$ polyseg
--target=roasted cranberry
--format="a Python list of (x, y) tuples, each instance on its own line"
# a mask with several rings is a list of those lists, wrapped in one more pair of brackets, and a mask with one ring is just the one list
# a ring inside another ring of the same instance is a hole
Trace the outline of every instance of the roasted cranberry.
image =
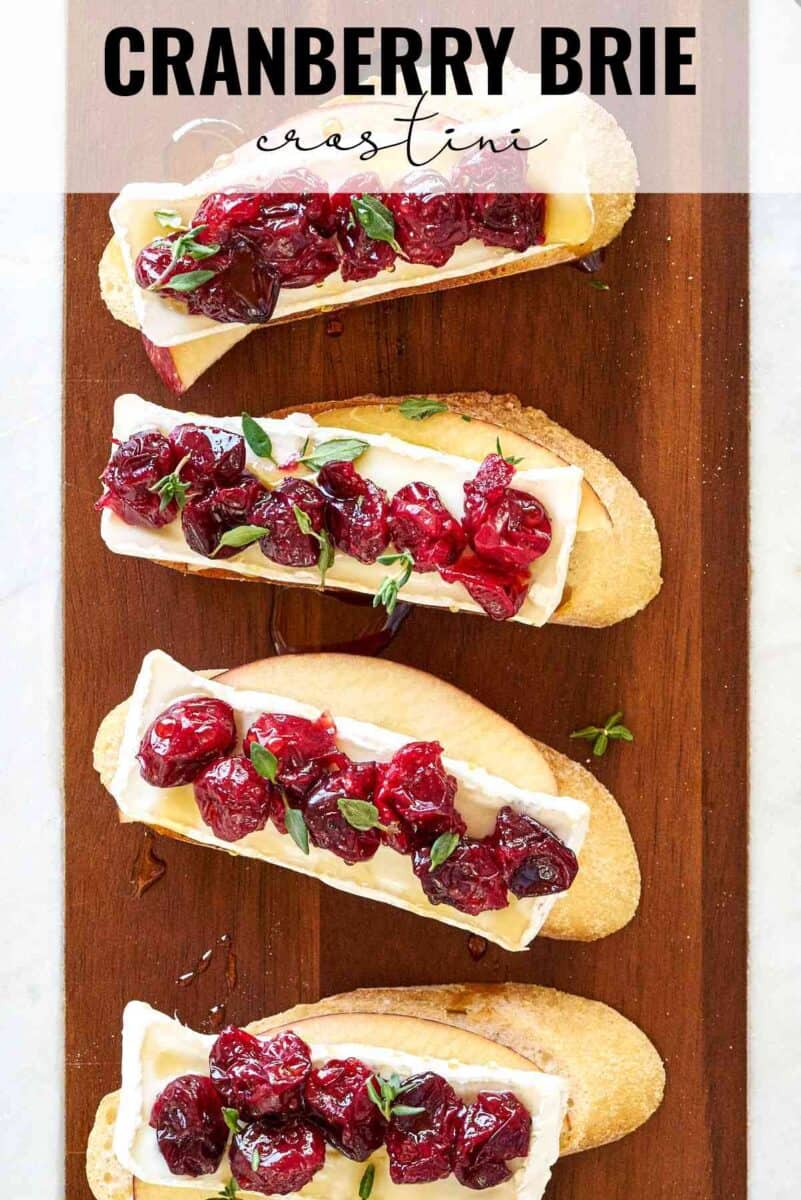
[(415, 482), (401, 488), (392, 499), (389, 518), (389, 537), (399, 551), (409, 550), (414, 560), (414, 570), (421, 572), (428, 572), (455, 562), (466, 546), (466, 537), (459, 521), (448, 512), (435, 488), (425, 483)]
[(376, 802), (384, 824), (384, 817), (397, 816), (414, 831), (425, 833), (433, 838), (441, 833), (450, 831), (462, 834), (466, 827), (454, 804), (457, 787), (457, 780), (445, 771), (442, 761), (442, 746), (436, 742), (411, 742), (401, 747), (383, 768), (376, 793)]
[(245, 442), (242, 435), (222, 428), (185, 423), (174, 427), (170, 434), (170, 442), (177, 460), (187, 459), (181, 470), (181, 478), (184, 482), (206, 486), (226, 486), (238, 482), (244, 470), (246, 458)]
[(341, 772), (325, 776), (308, 795), (303, 809), (310, 839), (316, 847), (330, 851), (350, 864), (373, 858), (380, 844), (380, 831), (376, 828), (361, 830), (355, 828), (348, 822), (339, 809), (339, 799), (350, 799), (371, 801), (376, 778), (375, 764), (367, 762), (351, 763)]
[(336, 728), (330, 716), (325, 713), (314, 721), (301, 717), (277, 713), (265, 713), (254, 721), (244, 738), (244, 751), (248, 755), (250, 745), (255, 742), (271, 752), (277, 760), (277, 781), (294, 799), (303, 800), (310, 790), (324, 775), (345, 769), (349, 758), (337, 749), (335, 740)]
[(117, 446), (101, 477), (107, 490), (97, 503), (96, 508), (110, 507), (126, 523), (159, 528), (170, 522), (176, 517), (178, 510), (174, 500), (162, 509), (161, 498), (152, 489), (162, 478), (173, 471), (178, 461), (167, 438), (157, 431), (147, 431), (135, 434)]
[(340, 271), (345, 281), (371, 279), (381, 271), (392, 267), (397, 253), (390, 243), (370, 237), (354, 213), (352, 200), (366, 196), (387, 206), (387, 197), (380, 192), (380, 179), (375, 173), (364, 173), (350, 178), (343, 183), (340, 190), (331, 197), (331, 209), (341, 253)]
[(260, 247), (247, 238), (235, 234), (216, 258), (203, 260), (202, 268), (215, 270), (214, 277), (191, 292), (181, 294), (191, 315), (201, 315), (220, 323), (264, 324), (270, 319), (278, 299), (282, 282), (275, 266), (264, 258)]
[(508, 902), (506, 884), (498, 855), (489, 840), (463, 838), (445, 861), (432, 870), (430, 860), (430, 848), (424, 847), (415, 850), (413, 856), (413, 868), (422, 885), (424, 891), (432, 905), (445, 904), (470, 915), (505, 908)]
[(397, 1184), (414, 1184), (434, 1182), (445, 1178), (451, 1173), (459, 1122), (460, 1102), (447, 1081), (433, 1072), (427, 1072), (407, 1079), (397, 1103), (410, 1108), (423, 1108), (423, 1112), (410, 1115), (392, 1114), (386, 1133), (386, 1145), (389, 1161), (390, 1179)]
[(501, 862), (509, 890), (519, 897), (547, 895), (566, 891), (571, 885), (579, 869), (575, 853), (550, 831), (533, 818), (506, 806), (499, 811), (493, 838), (496, 850)]
[(405, 257), (412, 262), (441, 267), (450, 259), (456, 247), (466, 241), (469, 235), (466, 196), (448, 191), (448, 182), (436, 171), (426, 169), (410, 173), (397, 183), (395, 192), (387, 196), (386, 201), (395, 218), (395, 236)]
[(277, 789), (259, 774), (250, 761), (241, 755), (230, 758), (219, 759), (206, 767), (194, 781), (195, 798), (203, 821), (211, 828), (216, 837), (226, 841), (233, 842), (265, 827), (271, 811), (271, 802)]
[(326, 523), (334, 544), (346, 553), (365, 563), (373, 563), (386, 549), (389, 541), (388, 524), (389, 503), (385, 492), (357, 472), (352, 462), (334, 462), (323, 467), (318, 476), (318, 484), (326, 496)]
[(327, 1141), (350, 1159), (365, 1161), (384, 1141), (386, 1123), (380, 1111), (370, 1097), (367, 1086), (374, 1073), (358, 1059), (349, 1058), (342, 1060), (331, 1060), (322, 1067), (312, 1070), (306, 1085), (305, 1097), (307, 1111), (322, 1128)]
[(310, 1051), (305, 1042), (293, 1032), (287, 1031), (263, 1039), (230, 1025), (219, 1036), (210, 1050), (210, 1076), (225, 1104), (236, 1109), (240, 1117), (251, 1119), (267, 1115), (286, 1115), (297, 1111), (302, 1107), (303, 1091), (311, 1069)]
[(209, 1077), (194, 1074), (187, 1074), (172, 1080), (155, 1099), (148, 1122), (155, 1131), (159, 1149), (171, 1173), (196, 1177), (214, 1173), (219, 1166), (228, 1140), (228, 1128), (223, 1116), (221, 1101)]
[(228, 753), (232, 748), (236, 739), (236, 730), (233, 711), (228, 704), (218, 699), (207, 697), (197, 697), (175, 702), (154, 719), (142, 738), (137, 755), (142, 777), (150, 785), (161, 788), (168, 788), (191, 783), (211, 761)]
[(439, 569), (441, 577), (448, 583), (461, 584), (469, 594), (493, 620), (504, 620), (513, 617), (521, 608), (526, 598), (530, 585), (530, 579), (526, 572), (499, 569), (473, 556), (464, 555), (457, 563)]
[(156, 239), (142, 248), (137, 257), (134, 270), (135, 280), (139, 287), (146, 290), (162, 287), (177, 274), (184, 273), (197, 269), (201, 265), (186, 254), (173, 262), (173, 243), (179, 236), (178, 232)]
[(462, 161), (454, 173), (453, 187), (472, 193), (467, 197), (470, 234), (489, 245), (496, 245), (521, 252), (544, 241), (545, 195), (526, 191), (526, 155), (508, 149), (498, 153), (485, 149), (476, 152)]
[(511, 1178), (511, 1171), (507, 1165), (509, 1161), (527, 1156), (531, 1137), (531, 1116), (518, 1099), (510, 1092), (480, 1092), (472, 1103), (461, 1112), (453, 1173), (463, 1186), (476, 1190), (491, 1188)]
[(314, 537), (302, 532), (294, 510), (296, 506), (306, 514), (314, 531), (319, 534), (323, 528), (325, 505), (325, 498), (318, 488), (307, 480), (292, 477), (286, 479), (276, 488), (265, 496), (249, 516), (250, 523), (264, 526), (267, 532), (258, 544), (267, 558), (281, 565), (299, 567), (317, 564), (320, 553), (320, 545)]
[(544, 508), (534, 496), (508, 486), (515, 469), (499, 455), (493, 453), (485, 459), (474, 479), (464, 484), (465, 501), (464, 528), (471, 546), (482, 559), (502, 568), (522, 570), (547, 551), (551, 541), (551, 525)]
[(235, 1180), (243, 1190), (258, 1192), (268, 1195), (285, 1195), (300, 1191), (325, 1164), (325, 1143), (322, 1133), (310, 1122), (299, 1116), (280, 1121), (268, 1117), (255, 1121), (233, 1137), (230, 1153), (230, 1165)]
[(190, 548), (203, 556), (223, 559), (232, 557), (242, 552), (243, 547), (229, 546), (220, 547), (220, 541), (224, 533), (238, 526), (249, 523), (251, 510), (267, 494), (266, 490), (254, 477), (245, 475), (238, 484), (216, 489), (188, 500), (181, 513), (182, 527), (185, 538)]

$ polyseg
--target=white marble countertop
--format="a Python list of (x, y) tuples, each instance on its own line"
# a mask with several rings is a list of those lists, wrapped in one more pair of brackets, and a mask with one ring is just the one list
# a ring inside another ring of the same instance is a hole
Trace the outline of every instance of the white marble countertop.
[[(50, 1200), (63, 1195), (60, 1123), (62, 1062), (61, 755), (59, 520), (61, 321), (61, 199), (52, 187), (48, 195), (0, 195), (0, 329), (0, 471), (9, 503), (0, 530), (4, 568), (0, 588), (0, 640), (10, 651), (0, 689), (0, 780), (5, 822), (0, 891), (5, 916), (0, 929), (0, 1000), (4, 1077), (0, 1110), (0, 1147), (7, 1190)], [(752, 775), (750, 1007), (750, 1200), (795, 1200), (801, 1175), (801, 1043), (797, 1031), (801, 1000), (801, 892), (797, 885), (801, 855), (801, 782), (797, 680), (801, 679), (801, 533), (797, 496), (801, 464), (801, 206), (798, 195), (755, 196), (752, 209)], [(754, 47), (763, 58), (752, 74), (752, 137), (756, 168), (787, 154), (788, 87), (797, 83), (801, 54), (801, 8), (792, 0), (761, 0), (754, 4)], [(61, 104), (59, 0), (53, 0), (48, 34), (49, 83), (37, 72), (29, 119), (41, 125), (41, 145), (57, 155)], [(9, 14), (5, 34), (41, 45), (40, 9), (32, 5)], [(2, 83), (16, 108), (30, 79), (13, 59)], [(32, 752), (20, 758), (18, 733), (21, 728), (35, 731)], [(784, 38), (780, 70), (768, 58), (777, 28)], [(32, 1117), (47, 1112), (50, 1137), (41, 1140)]]

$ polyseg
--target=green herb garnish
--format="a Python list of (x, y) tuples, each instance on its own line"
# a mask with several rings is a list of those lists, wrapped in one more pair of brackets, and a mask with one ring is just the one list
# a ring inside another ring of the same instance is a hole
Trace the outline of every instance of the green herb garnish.
[(272, 452), (272, 444), (269, 436), (252, 416), (244, 411), (241, 416), (242, 431), (246, 441), (253, 453), (260, 457), (265, 458), (275, 463)]
[(268, 528), (254, 525), (243, 525), (234, 527), (223, 534), (217, 546), (211, 556), (213, 557), (225, 546), (241, 549), (257, 541), (268, 534)]
[(368, 443), (358, 439), (333, 439), (316, 446), (307, 456), (304, 450), (298, 461), (312, 470), (318, 471), (327, 464), (340, 461), (351, 462), (359, 457), (369, 449)]
[(395, 221), (391, 210), (376, 197), (368, 194), (359, 197), (354, 195), (351, 202), (352, 210), (355, 217), (370, 238), (388, 243), (398, 255), (402, 252), (395, 236)]
[(297, 846), (305, 855), (309, 855), (309, 839), (307, 826), (302, 812), (289, 806), (288, 802), (284, 796), (285, 821), (288, 833)]
[(402, 416), (410, 420), (424, 420), (436, 414), (448, 411), (448, 406), (440, 401), (421, 396), (407, 397), (399, 406), (399, 410)]
[(385, 578), (373, 598), (373, 607), (384, 606), (388, 615), (392, 614), (396, 608), (400, 589), (407, 584), (411, 576), (414, 565), (414, 559), (407, 550), (401, 553), (380, 555), (377, 561), (383, 565), (400, 564), (400, 570), (397, 576)]
[(326, 573), (334, 561), (334, 548), (328, 534), (324, 529), (319, 532), (314, 530), (309, 515), (297, 505), (293, 505), (293, 510), (298, 527), (303, 534), (316, 540), (320, 548), (317, 565), (321, 578), (321, 585), (324, 585)]
[(215, 1196), (207, 1199), (209, 1200), (237, 1200), (237, 1184), (233, 1176)]
[(258, 774), (271, 782), (275, 782), (277, 777), (278, 761), (275, 755), (268, 749), (264, 747), (259, 743), (254, 741), (250, 744), (248, 752), (250, 760)]
[(597, 290), (607, 291), (611, 290), (609, 284), (599, 280), (593, 279), (589, 279), (589, 285)]
[(186, 229), (183, 219), (177, 211), (168, 209), (154, 210), (154, 216), (162, 228), (173, 230)]
[(159, 511), (163, 512), (174, 500), (179, 510), (183, 509), (186, 503), (190, 485), (180, 480), (180, 473), (190, 457), (188, 453), (178, 464), (174, 471), (164, 476), (151, 486), (148, 490), (159, 495), (160, 499)]
[(416, 1115), (425, 1112), (424, 1108), (395, 1104), (396, 1098), (409, 1089), (410, 1083), (403, 1084), (400, 1077), (396, 1074), (386, 1077), (376, 1074), (368, 1080), (367, 1091), (370, 1098), (388, 1121), (393, 1114), (400, 1116)]
[(520, 464), (523, 460), (521, 457), (508, 456), (504, 454), (500, 441), (499, 436), (496, 440), (496, 449), (499, 456), (500, 456), (511, 465), (516, 466)]
[(223, 1107), (222, 1111), (225, 1122), (231, 1133), (235, 1135), (241, 1130), (238, 1111), (234, 1108), (228, 1107)]
[(460, 841), (460, 836), (454, 832), (445, 832), (437, 837), (432, 845), (430, 853), (430, 869), (435, 870), (445, 862), (453, 853)]
[(359, 1200), (369, 1200), (373, 1187), (375, 1175), (375, 1168), (374, 1164), (370, 1163), (366, 1167), (360, 1181), (358, 1192)]
[(187, 256), (197, 261), (214, 256), (220, 251), (220, 243), (202, 243), (197, 240), (197, 235), (208, 227), (204, 224), (189, 229), (179, 235), (172, 244), (172, 257), (174, 262), (182, 257)]
[(380, 823), (378, 810), (375, 804), (371, 802), (342, 796), (337, 802), (340, 813), (349, 825), (357, 831), (368, 831), (374, 828), (385, 830), (385, 826)]
[(260, 1164), (260, 1155), (258, 1149), (254, 1149), (250, 1162), (251, 1168), (254, 1172), (258, 1171)]
[(623, 715), (622, 710), (612, 714), (601, 727), (591, 725), (575, 731), (570, 734), (570, 738), (588, 740), (593, 742), (592, 750), (594, 755), (600, 757), (605, 754), (610, 740), (621, 740), (633, 743), (634, 735), (626, 726), (621, 723)]
[[(215, 276), (216, 272), (206, 269), (187, 272), (176, 275), (170, 280), (168, 285), (171, 290), (180, 293), (190, 293), (207, 282)], [(154, 286), (158, 288), (164, 285), (160, 283)]]

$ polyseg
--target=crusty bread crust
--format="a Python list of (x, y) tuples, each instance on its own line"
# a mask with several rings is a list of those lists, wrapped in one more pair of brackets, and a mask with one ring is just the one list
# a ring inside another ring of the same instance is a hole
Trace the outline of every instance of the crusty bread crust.
[[(520, 730), (450, 684), (415, 669), (388, 661), (345, 655), (303, 655), (272, 658), (240, 668), (221, 677), (230, 686), (275, 692), (324, 708), (333, 707), (327, 679), (336, 678), (336, 710), (339, 715), (376, 723), (417, 740), (435, 734), (450, 757), (479, 762), (487, 769), (523, 787), (535, 761), (531, 741)], [(533, 748), (544, 757), (555, 778), (557, 792), (584, 801), (590, 808), (590, 829), (579, 856), (580, 870), (572, 887), (552, 909), (539, 935), (568, 940), (592, 941), (614, 933), (630, 921), (639, 905), (641, 882), (636, 852), (623, 811), (612, 796), (583, 766), (536, 741)], [(94, 765), (107, 789), (116, 769), (128, 702), (124, 702), (109, 713), (99, 728), (94, 747)], [(158, 830), (172, 837), (178, 836), (167, 830)]]
[[(560, 1074), (569, 1081), (569, 1104), (562, 1133), (561, 1153), (565, 1155), (601, 1146), (627, 1135), (649, 1118), (662, 1101), (666, 1075), (658, 1052), (638, 1027), (604, 1004), (551, 989), (521, 984), (475, 985), (471, 984), (391, 989), (363, 989), (300, 1006), (247, 1026), (254, 1034), (311, 1017), (334, 1013), (380, 1013), (425, 1018), (466, 1029), (515, 1050), (544, 1072)], [(118, 1092), (102, 1099), (87, 1146), (87, 1177), (96, 1200), (133, 1200), (133, 1178), (119, 1166), (111, 1147), (118, 1102)], [(169, 1200), (175, 1189), (148, 1189), (148, 1200)]]
[[(610, 460), (553, 421), (541, 410), (522, 406), (516, 396), (477, 392), (469, 393), (430, 394), (432, 399), (444, 401), (451, 411), (474, 417), (513, 431), (552, 451), (567, 463), (579, 466), (611, 517), (611, 527), (579, 531), (574, 542), (562, 603), (550, 619), (551, 623), (600, 628), (612, 625), (637, 613), (655, 597), (661, 588), (661, 548), (655, 522), (646, 502)], [(346, 400), (279, 410), (269, 415), (280, 418), (294, 411), (314, 415), (361, 405), (399, 405), (405, 397), (382, 398), (372, 394)], [(210, 569), (160, 560), (161, 564), (183, 573), (249, 582), (262, 581), (220, 569)]]

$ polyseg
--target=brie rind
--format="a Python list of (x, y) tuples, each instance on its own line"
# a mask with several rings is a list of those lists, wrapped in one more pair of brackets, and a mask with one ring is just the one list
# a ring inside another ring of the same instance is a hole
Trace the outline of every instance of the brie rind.
[[(208, 1058), (215, 1036), (198, 1034), (140, 1001), (128, 1003), (123, 1016), (122, 1083), (112, 1151), (122, 1166), (142, 1182), (180, 1189), (205, 1188), (205, 1196), (218, 1192), (230, 1177), (227, 1152), (217, 1172), (198, 1179), (171, 1174), (158, 1148), (155, 1131), (147, 1124), (155, 1098), (171, 1080), (182, 1074), (208, 1074)], [(559, 1138), (567, 1103), (567, 1084), (563, 1078), (534, 1070), (514, 1070), (489, 1064), (477, 1066), (417, 1056), (413, 1054), (352, 1043), (310, 1046), (313, 1067), (335, 1058), (356, 1057), (380, 1074), (407, 1076), (432, 1070), (443, 1076), (466, 1103), (483, 1090), (512, 1091), (532, 1115), (532, 1129), (528, 1155), (511, 1163), (512, 1178), (485, 1193), (492, 1200), (540, 1200), (559, 1152)], [(291, 1194), (307, 1200), (354, 1200), (366, 1164), (353, 1162), (329, 1146), (324, 1166), (300, 1192)], [(370, 1158), (375, 1167), (374, 1195), (385, 1200), (428, 1200), (475, 1196), (474, 1192), (460, 1185), (454, 1176), (427, 1185), (394, 1185), (389, 1178), (386, 1151), (382, 1148)]]
[[(408, 858), (382, 845), (370, 861), (349, 865), (332, 853), (311, 845), (306, 856), (287, 835), (280, 834), (272, 824), (232, 844), (217, 838), (201, 818), (191, 785), (158, 790), (144, 781), (135, 755), (147, 727), (163, 710), (178, 699), (203, 695), (219, 697), (233, 708), (240, 740), (258, 714), (276, 712), (316, 719), (321, 710), (287, 697), (231, 688), (181, 666), (162, 651), (153, 651), (145, 657), (129, 706), (115, 773), (109, 788), (124, 819), (171, 831), (196, 842), (292, 869), (344, 891), (383, 902), (479, 934), (511, 951), (524, 951), (561, 895), (520, 899), (510, 894), (507, 908), (472, 916), (445, 905), (431, 906)], [(491, 774), (479, 766), (443, 756), (444, 768), (457, 779), (456, 805), (466, 822), (469, 836), (481, 837), (493, 832), (498, 810), (507, 805), (537, 820), (578, 853), (589, 826), (589, 806), (572, 798), (527, 791)], [(384, 728), (337, 715), (335, 696), (330, 707), (337, 731), (337, 745), (354, 760), (387, 761), (409, 738)]]
[[(297, 456), (308, 439), (309, 450), (320, 443), (339, 438), (358, 438), (370, 447), (356, 462), (359, 472), (392, 495), (405, 485), (420, 480), (436, 488), (446, 508), (460, 520), (464, 513), (464, 483), (476, 476), (477, 462), (416, 445), (387, 434), (378, 435), (319, 425), (308, 414), (294, 413), (283, 419), (262, 418), (258, 422), (271, 438), (274, 456), (279, 463)], [(533, 494), (544, 506), (551, 522), (552, 538), (548, 551), (531, 565), (529, 594), (513, 620), (535, 626), (545, 625), (561, 601), (577, 527), (583, 476), (581, 469), (571, 465), (526, 470), (524, 465), (515, 470), (514, 488)], [(318, 586), (321, 578), (316, 567), (285, 567), (268, 560), (255, 543), (229, 559), (206, 558), (188, 547), (178, 519), (159, 529), (129, 525), (106, 507), (101, 517), (101, 534), (109, 549), (120, 554), (278, 582)], [(167, 434), (175, 426), (190, 421), (217, 426), (241, 433), (241, 419), (173, 412), (131, 394), (120, 396), (115, 403), (113, 437), (121, 442), (142, 429), (155, 428)], [(414, 573), (401, 592), (401, 600), (458, 611), (483, 612), (461, 584), (447, 583), (435, 572)], [(397, 572), (397, 568), (376, 563), (365, 564), (344, 553), (338, 553), (326, 576), (326, 584), (369, 595), (375, 594), (386, 577)], [(277, 481), (282, 477), (247, 447), (247, 466), (257, 475)]]

